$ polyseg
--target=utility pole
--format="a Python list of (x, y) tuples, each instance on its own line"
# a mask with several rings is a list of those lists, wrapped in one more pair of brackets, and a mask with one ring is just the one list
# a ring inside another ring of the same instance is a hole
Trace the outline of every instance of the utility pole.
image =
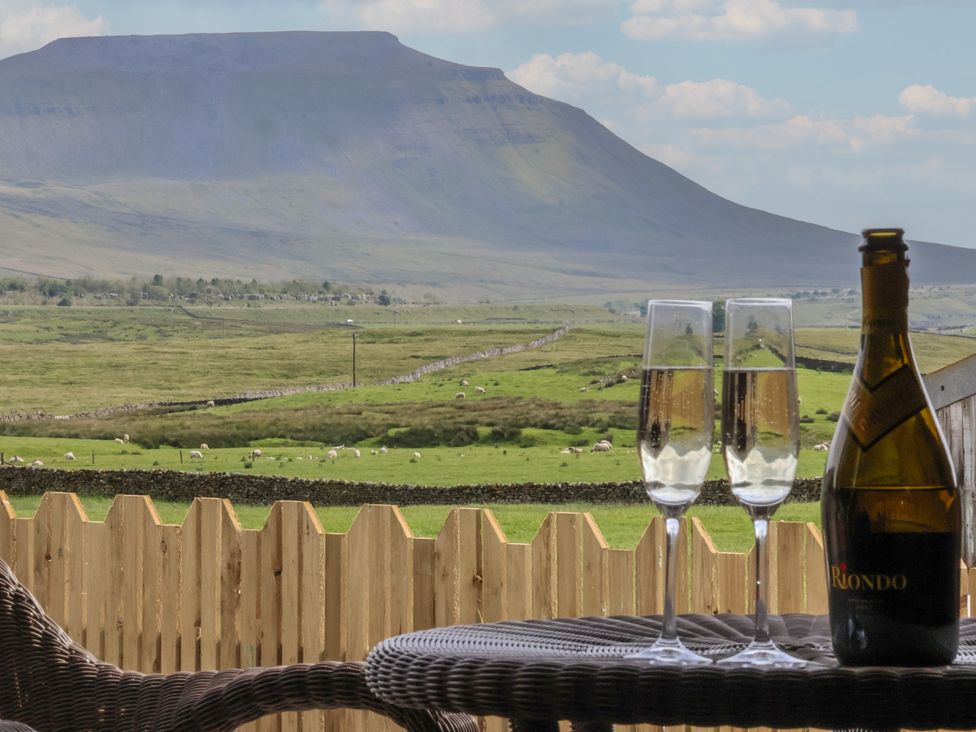
[(352, 386), (355, 388), (357, 384), (356, 373), (356, 334), (357, 333), (353, 332), (352, 337)]

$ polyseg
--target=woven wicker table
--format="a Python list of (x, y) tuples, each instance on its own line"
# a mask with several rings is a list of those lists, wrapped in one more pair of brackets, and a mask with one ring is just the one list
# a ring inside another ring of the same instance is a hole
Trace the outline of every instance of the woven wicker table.
[[(976, 728), (976, 621), (963, 620), (960, 653), (952, 667), (928, 669), (888, 668), (839, 668), (832, 654), (826, 616), (788, 615), (769, 618), (772, 637), (788, 651), (815, 664), (801, 670), (730, 669), (720, 666), (664, 668), (622, 658), (656, 639), (660, 629), (659, 618), (614, 617), (496, 623), (429, 630), (391, 638), (378, 645), (367, 658), (367, 684), (383, 700), (408, 707), (501, 716), (512, 720), (514, 731), (557, 730), (556, 720), (573, 720), (575, 730), (608, 731), (613, 723), (671, 724), (878, 729)], [(716, 659), (730, 655), (749, 642), (753, 628), (751, 617), (692, 615), (679, 617), (679, 635), (692, 649)]]

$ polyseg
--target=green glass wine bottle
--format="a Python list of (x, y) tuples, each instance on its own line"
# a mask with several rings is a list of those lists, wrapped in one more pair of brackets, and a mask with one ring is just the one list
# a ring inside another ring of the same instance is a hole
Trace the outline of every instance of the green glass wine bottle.
[(861, 345), (852, 381), (830, 448), (822, 484), (821, 505), (824, 533), (831, 633), (836, 656), (843, 665), (945, 665), (956, 656), (959, 630), (960, 500), (954, 469), (942, 433), (916, 366), (908, 332), (908, 252), (900, 229), (870, 229), (863, 232), (861, 281), (863, 297)]

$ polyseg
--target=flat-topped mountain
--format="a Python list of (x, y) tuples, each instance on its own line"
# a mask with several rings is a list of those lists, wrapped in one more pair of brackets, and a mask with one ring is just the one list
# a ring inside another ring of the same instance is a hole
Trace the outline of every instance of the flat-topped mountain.
[[(606, 292), (642, 288), (651, 283), (744, 286), (829, 286), (855, 283), (858, 259), (855, 236), (740, 206), (710, 192), (622, 141), (580, 109), (533, 94), (508, 80), (498, 69), (473, 68), (437, 59), (405, 47), (390, 33), (272, 33), (64, 39), (0, 62), (0, 268), (59, 275), (167, 273), (271, 278), (296, 277), (407, 284), (469, 296)], [(912, 246), (915, 282), (976, 282), (976, 251), (931, 244)]]

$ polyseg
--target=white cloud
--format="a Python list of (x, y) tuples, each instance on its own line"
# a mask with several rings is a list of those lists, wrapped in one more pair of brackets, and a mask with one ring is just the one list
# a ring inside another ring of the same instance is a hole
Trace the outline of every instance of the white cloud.
[(654, 77), (636, 74), (615, 63), (605, 60), (595, 53), (588, 51), (580, 53), (565, 53), (556, 57), (546, 54), (538, 54), (508, 74), (510, 78), (533, 92), (578, 105), (589, 106), (606, 101), (634, 101), (641, 103), (654, 97), (659, 85)]
[(35, 49), (51, 41), (62, 37), (103, 35), (107, 30), (107, 22), (100, 16), (93, 19), (84, 16), (78, 7), (72, 4), (56, 5), (32, 5), (22, 2), (12, 2), (0, 0), (0, 57)]
[(763, 97), (757, 90), (730, 80), (716, 79), (702, 82), (688, 81), (662, 86), (653, 76), (636, 74), (617, 64), (604, 59), (593, 51), (579, 53), (567, 53), (554, 57), (547, 54), (539, 54), (509, 73), (510, 78), (534, 92), (581, 106), (595, 113), (601, 112), (604, 107), (625, 108), (629, 115), (648, 121), (653, 118), (668, 117), (683, 119), (754, 118), (772, 118), (785, 116), (791, 112), (790, 104), (780, 99), (770, 100)]
[(756, 89), (726, 79), (715, 79), (704, 82), (685, 81), (667, 86), (661, 99), (662, 104), (669, 108), (675, 117), (683, 119), (692, 118), (706, 119), (735, 117), (742, 118), (764, 118), (785, 116), (791, 112), (791, 105), (783, 99), (768, 100), (762, 97)]
[(898, 96), (899, 103), (909, 111), (915, 114), (945, 117), (957, 117), (964, 118), (976, 111), (976, 98), (970, 97), (957, 97), (951, 96), (930, 85), (912, 85), (905, 88)]
[(782, 122), (760, 125), (748, 128), (697, 128), (690, 130), (692, 136), (704, 146), (719, 149), (741, 149), (746, 148), (767, 151), (780, 151), (807, 148), (821, 148), (848, 149), (854, 152), (860, 152), (868, 148), (890, 145), (919, 135), (918, 130), (913, 127), (911, 115), (897, 117), (878, 115), (850, 119), (830, 118), (815, 119), (805, 115), (796, 115)]
[(696, 41), (743, 41), (775, 36), (813, 35), (818, 36), (852, 33), (858, 29), (857, 14), (852, 10), (835, 10), (810, 7), (784, 7), (776, 0), (646, 0), (636, 0), (631, 7), (633, 15), (622, 24), (622, 29), (626, 35), (639, 40), (660, 40), (672, 38)]
[(538, 20), (572, 24), (596, 17), (601, 13), (619, 6), (621, 0), (322, 0), (327, 8), (350, 16), (364, 27), (396, 32), (443, 33), (463, 33), (484, 30), (510, 20)]

